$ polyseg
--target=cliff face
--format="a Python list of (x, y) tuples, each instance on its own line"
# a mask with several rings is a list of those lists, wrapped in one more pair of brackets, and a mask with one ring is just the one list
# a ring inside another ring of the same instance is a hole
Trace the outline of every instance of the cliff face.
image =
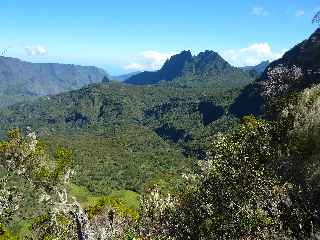
[(310, 37), (310, 38), (300, 43), (284, 54), (282, 58), (271, 63), (258, 80), (245, 88), (230, 108), (230, 112), (239, 117), (250, 114), (259, 115), (264, 115), (266, 104), (274, 99), (288, 95), (288, 94), (303, 90), (311, 85), (320, 83), (320, 29), (317, 29)]
[(49, 63), (31, 63), (22, 61), (18, 59), (5, 57), (0, 57), (0, 106), (11, 104), (4, 99), (11, 99), (13, 104), (15, 100), (19, 101), (21, 97), (25, 98), (49, 95), (54, 95), (63, 92), (78, 89), (86, 85), (93, 83), (101, 82), (103, 78), (107, 73), (103, 70), (95, 67), (87, 66), (80, 66), (63, 64)]

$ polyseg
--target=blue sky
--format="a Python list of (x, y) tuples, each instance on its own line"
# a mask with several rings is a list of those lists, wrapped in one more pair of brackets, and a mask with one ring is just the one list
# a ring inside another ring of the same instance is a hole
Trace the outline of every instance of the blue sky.
[(320, 0), (227, 0), (223, 1), (209, 0), (119, 0), (115, 1), (99, 0), (56, 0), (52, 1), (30, 0), (1, 0), (0, 27), (0, 46), (3, 50), (7, 49), (6, 56), (18, 57), (25, 60), (36, 62), (53, 62), (70, 63), (86, 65), (96, 65), (104, 68), (112, 74), (116, 74), (139, 70), (151, 70), (159, 68), (165, 59), (182, 50), (190, 50), (195, 54), (206, 49), (217, 51), (231, 63), (238, 66), (252, 64), (265, 59), (274, 59), (280, 56), (286, 50), (306, 38), (315, 30), (316, 26), (311, 24), (311, 19), (314, 12), (320, 9)]

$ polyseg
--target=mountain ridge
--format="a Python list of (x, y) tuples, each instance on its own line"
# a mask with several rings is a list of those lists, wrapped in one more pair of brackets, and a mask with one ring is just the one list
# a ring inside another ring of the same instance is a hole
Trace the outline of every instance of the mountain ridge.
[(264, 61), (263, 61), (258, 64), (254, 66), (249, 66), (241, 67), (241, 69), (242, 69), (249, 72), (249, 74), (253, 76), (255, 78), (259, 78), (263, 73), (271, 62), (268, 60)]
[(5, 57), (0, 57), (0, 106), (5, 106), (14, 104), (14, 103), (41, 96), (52, 95), (58, 94), (62, 92), (78, 89), (88, 84), (100, 82), (104, 76), (108, 75), (104, 70), (93, 66), (83, 66), (71, 64), (49, 63), (33, 63), (21, 60), (17, 58)]
[(126, 80), (133, 76), (141, 73), (141, 71), (135, 71), (137, 72), (132, 72), (125, 74), (118, 75), (114, 75), (110, 76), (111, 79), (116, 80), (121, 82)]
[(167, 60), (160, 70), (153, 72), (144, 72), (134, 76), (124, 82), (128, 84), (139, 85), (149, 85), (158, 84), (161, 82), (178, 82), (190, 86), (190, 85), (195, 86), (194, 81), (196, 81), (211, 85), (223, 81), (227, 84), (227, 81), (238, 82), (246, 78), (249, 79), (253, 78), (248, 73), (238, 68), (232, 66), (216, 52), (209, 50), (202, 52), (193, 57), (190, 51), (183, 51)]

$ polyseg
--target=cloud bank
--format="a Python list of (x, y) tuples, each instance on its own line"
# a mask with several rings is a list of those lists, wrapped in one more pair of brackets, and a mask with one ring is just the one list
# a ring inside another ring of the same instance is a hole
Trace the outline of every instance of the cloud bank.
[(254, 7), (251, 12), (252, 15), (259, 16), (268, 16), (269, 14), (269, 12), (262, 7)]
[(128, 70), (137, 71), (149, 70), (152, 71), (160, 69), (166, 60), (178, 53), (174, 51), (168, 52), (160, 52), (152, 50), (147, 50), (149, 51), (144, 51), (138, 54), (135, 61), (132, 62), (124, 66), (124, 69)]
[(44, 46), (40, 45), (36, 45), (34, 46), (29, 46), (25, 47), (25, 49), (28, 55), (31, 56), (43, 56), (48, 54), (48, 49)]
[[(255, 43), (247, 47), (239, 49), (228, 49), (221, 52), (221, 56), (231, 64), (235, 66), (251, 66), (256, 65), (264, 61), (268, 60), (272, 61), (276, 59), (281, 58), (286, 51), (285, 49), (279, 52), (273, 51), (270, 45), (266, 41), (261, 43)], [(133, 71), (154, 71), (160, 69), (166, 60), (172, 56), (178, 53), (174, 51), (168, 52), (161, 52), (153, 50), (150, 50), (139, 53), (135, 58), (135, 60), (122, 67), (126, 70)]]
[(297, 17), (301, 17), (305, 15), (305, 12), (302, 10), (300, 10), (296, 12), (295, 16)]
[(223, 51), (221, 54), (228, 62), (236, 66), (247, 66), (256, 65), (263, 61), (268, 60), (272, 61), (279, 58), (283, 55), (286, 50), (282, 50), (281, 52), (274, 52), (268, 43), (264, 42), (266, 43), (255, 43), (245, 48), (237, 49), (231, 49)]

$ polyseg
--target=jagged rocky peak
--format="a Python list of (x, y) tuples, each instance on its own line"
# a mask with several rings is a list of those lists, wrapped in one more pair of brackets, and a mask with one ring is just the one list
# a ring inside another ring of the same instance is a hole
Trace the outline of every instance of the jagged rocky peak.
[(221, 57), (217, 52), (211, 50), (207, 50), (203, 52), (201, 52), (196, 56), (194, 57), (194, 61), (197, 65), (198, 67), (202, 65), (212, 64), (216, 64), (225, 65), (231, 66), (228, 62)]
[(223, 64), (228, 66), (232, 66), (216, 52), (210, 50), (206, 50), (206, 51), (199, 53), (198, 58), (202, 61), (206, 63), (218, 63)]
[(183, 51), (180, 53), (171, 57), (172, 58), (168, 59), (160, 70), (159, 72), (162, 79), (165, 80), (170, 81), (177, 77), (180, 77), (186, 64), (187, 63), (191, 61), (192, 61), (192, 55), (190, 50), (188, 51)]
[(192, 64), (189, 65), (185, 70), (186, 73), (192, 71), (194, 75), (195, 74), (200, 75), (215, 75), (219, 73), (223, 72), (226, 70), (231, 70), (232, 66), (217, 53), (217, 52), (209, 50), (208, 50), (201, 52), (196, 56), (193, 59)]
[(131, 77), (125, 81), (125, 83), (138, 85), (157, 84), (161, 81), (171, 81), (176, 78), (181, 76), (183, 74), (183, 70), (185, 66), (188, 62), (192, 61), (192, 56), (191, 51), (182, 51), (182, 52), (173, 56), (165, 62), (165, 63), (160, 70), (153, 72), (143, 72), (134, 76)]
[(210, 50), (205, 50), (204, 52), (200, 52), (197, 57), (198, 58), (202, 60), (206, 60), (210, 61), (221, 60), (225, 61), (217, 52)]
[(180, 53), (172, 56), (171, 57), (171, 58), (166, 61), (162, 68), (165, 68), (171, 65), (185, 63), (186, 61), (190, 61), (192, 59), (192, 55), (190, 50), (186, 51), (185, 50)]
[(132, 77), (125, 81), (125, 83), (139, 85), (154, 84), (158, 84), (163, 81), (174, 81), (180, 84), (197, 86), (204, 83), (209, 84), (217, 84), (218, 80), (223, 85), (235, 83), (236, 85), (250, 82), (252, 78), (245, 72), (237, 68), (233, 67), (216, 52), (207, 50), (198, 54), (196, 57), (192, 55), (191, 51), (183, 51), (180, 53), (175, 55), (168, 59), (160, 70), (155, 72), (143, 72)]

